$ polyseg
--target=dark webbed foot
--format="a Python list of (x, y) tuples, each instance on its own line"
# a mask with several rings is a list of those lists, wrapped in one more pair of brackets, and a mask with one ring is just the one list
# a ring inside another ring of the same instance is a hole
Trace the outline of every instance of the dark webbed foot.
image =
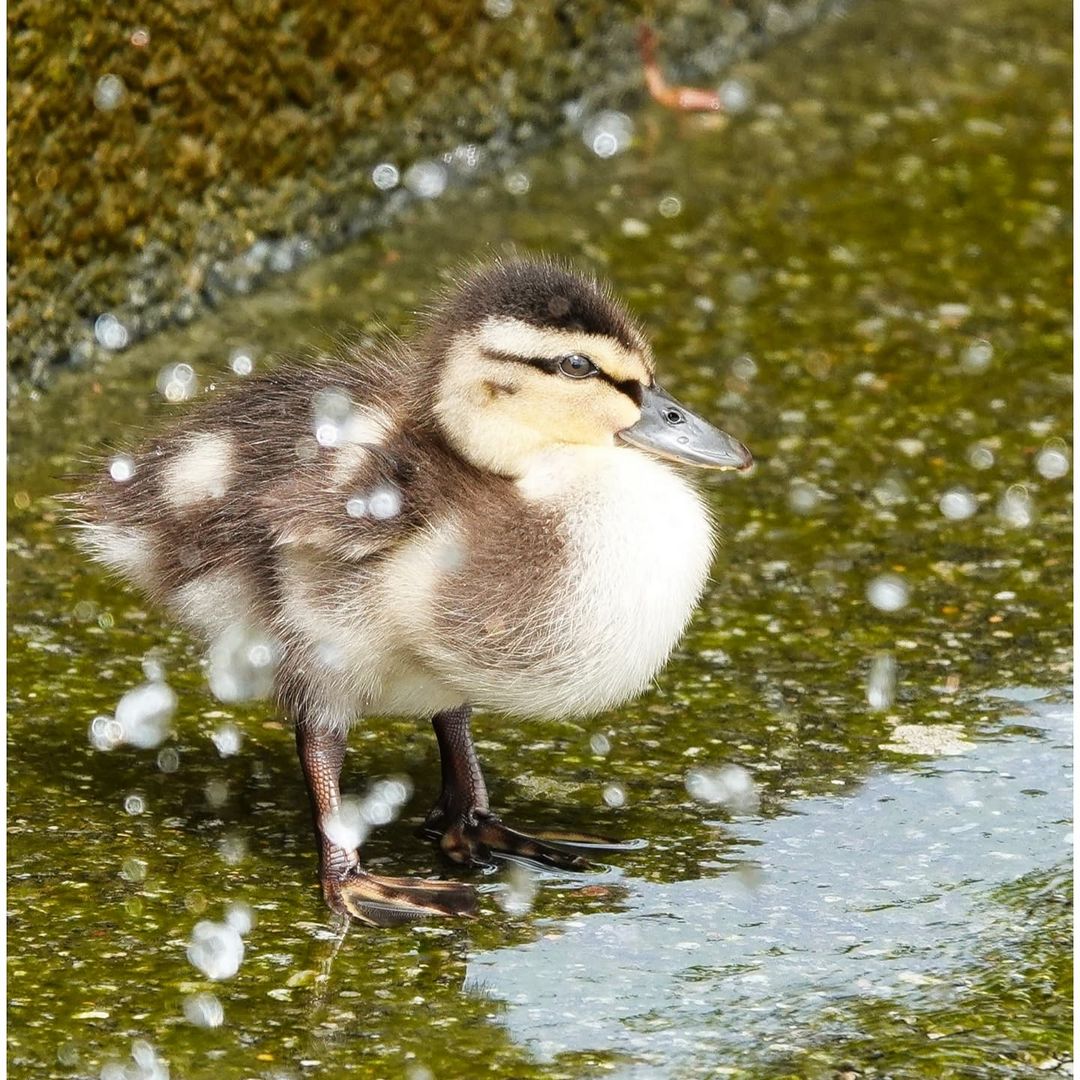
[(565, 831), (545, 830), (530, 834), (519, 831), (505, 824), (496, 816), (487, 811), (471, 810), (450, 820), (437, 808), (429, 816), (421, 830), (422, 835), (437, 841), (445, 854), (456, 862), (474, 866), (491, 867), (496, 859), (525, 862), (545, 868), (575, 871), (588, 870), (591, 865), (588, 856), (632, 850), (640, 845), (633, 843), (621, 843), (607, 838)]
[(332, 909), (369, 925), (379, 927), (389, 927), (408, 924), (434, 917), (473, 917), (476, 912), (476, 893), (470, 886), (462, 883), (420, 879), (376, 876), (355, 868), (338, 882), (323, 886)]
[(495, 858), (525, 862), (544, 868), (579, 871), (590, 868), (589, 855), (634, 850), (639, 843), (620, 843), (607, 838), (565, 831), (544, 831), (528, 834), (509, 827), (490, 811), (487, 792), (470, 731), (470, 708), (462, 707), (437, 714), (432, 720), (439, 745), (442, 770), (442, 793), (420, 830), (421, 834), (437, 841), (445, 854), (456, 862), (477, 866), (491, 867)]

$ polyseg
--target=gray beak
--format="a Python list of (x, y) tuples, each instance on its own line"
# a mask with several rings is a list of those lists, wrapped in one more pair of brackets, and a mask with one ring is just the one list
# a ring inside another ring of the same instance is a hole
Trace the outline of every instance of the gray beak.
[(737, 440), (698, 417), (655, 384), (644, 389), (641, 418), (634, 425), (618, 433), (618, 438), (630, 445), (668, 459), (706, 468), (744, 471), (752, 466), (754, 460), (747, 448)]

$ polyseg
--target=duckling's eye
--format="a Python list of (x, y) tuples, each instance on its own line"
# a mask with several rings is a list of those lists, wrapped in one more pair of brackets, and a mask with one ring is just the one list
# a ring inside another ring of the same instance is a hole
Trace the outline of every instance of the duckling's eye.
[(586, 357), (580, 354), (571, 354), (560, 359), (558, 363), (559, 370), (564, 374), (572, 378), (584, 378), (594, 374), (598, 370), (595, 364)]
[(678, 410), (673, 408), (669, 408), (663, 411), (663, 418), (668, 424), (673, 426), (685, 423), (685, 416)]

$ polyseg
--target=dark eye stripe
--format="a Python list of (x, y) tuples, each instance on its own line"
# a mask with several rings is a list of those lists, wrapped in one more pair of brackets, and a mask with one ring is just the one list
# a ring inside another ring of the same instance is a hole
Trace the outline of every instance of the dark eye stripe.
[[(548, 374), (556, 374), (560, 358), (526, 357), (498, 350), (484, 348), (480, 351), (485, 358), (529, 365)], [(643, 398), (643, 391), (641, 383), (633, 379), (619, 381), (598, 367), (595, 376), (627, 396), (640, 408)]]

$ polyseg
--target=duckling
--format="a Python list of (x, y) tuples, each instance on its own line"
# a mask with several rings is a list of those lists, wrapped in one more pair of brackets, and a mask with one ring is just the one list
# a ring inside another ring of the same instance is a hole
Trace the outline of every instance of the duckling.
[(122, 483), (105, 470), (80, 494), (77, 521), (82, 548), (212, 643), (241, 627), (272, 641), (276, 656), (272, 698), (292, 721), (315, 824), (322, 891), (329, 908), (376, 927), (474, 911), (474, 892), (466, 883), (376, 876), (332, 825), (341, 806), (339, 782), (349, 728), (373, 714), (431, 718), (441, 758), (442, 790), (423, 827), (453, 861), (482, 866), (494, 856), (522, 857), (557, 867), (585, 866), (588, 853), (614, 846), (597, 837), (515, 831), (493, 813), (470, 731), (471, 709), (538, 719), (584, 716), (617, 706), (642, 691), (667, 660), (701, 595), (713, 553), (713, 532), (705, 503), (673, 464), (743, 471), (753, 463), (746, 447), (679, 404), (656, 383), (653, 356), (643, 328), (598, 280), (551, 259), (512, 260), (473, 269), (428, 312), (416, 341), (367, 350), (350, 343), (311, 363), (287, 362), (208, 398), (170, 430), (134, 452)]

